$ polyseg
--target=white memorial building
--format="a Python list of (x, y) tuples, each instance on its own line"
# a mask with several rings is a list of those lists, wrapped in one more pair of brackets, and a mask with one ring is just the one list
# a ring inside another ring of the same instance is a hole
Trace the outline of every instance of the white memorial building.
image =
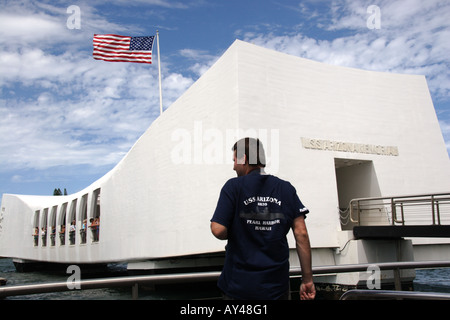
[[(218, 240), (211, 234), (209, 225), (223, 184), (234, 175), (231, 148), (235, 141), (245, 136), (259, 137), (264, 144), (268, 161), (266, 172), (291, 182), (310, 211), (306, 220), (311, 242), (314, 266), (439, 259), (450, 260), (449, 240), (445, 237), (427, 236), (356, 236), (354, 226), (383, 226), (432, 225), (432, 218), (441, 225), (450, 224), (450, 205), (446, 205), (446, 193), (450, 193), (450, 161), (424, 76), (377, 72), (330, 65), (281, 53), (236, 40), (216, 63), (158, 118), (151, 125), (119, 163), (103, 177), (77, 193), (64, 197), (3, 194), (0, 215), (0, 256), (13, 258), (18, 262), (36, 261), (70, 263), (88, 263), (129, 262), (129, 269), (171, 268), (175, 266), (193, 266), (220, 265), (226, 243)], [(368, 277), (365, 272), (350, 274), (338, 274), (316, 277), (316, 281), (354, 285)], [(290, 233), (291, 267), (298, 267), (294, 239)], [(402, 281), (415, 276), (413, 272), (402, 272)], [(353, 198), (381, 198), (350, 203)]]

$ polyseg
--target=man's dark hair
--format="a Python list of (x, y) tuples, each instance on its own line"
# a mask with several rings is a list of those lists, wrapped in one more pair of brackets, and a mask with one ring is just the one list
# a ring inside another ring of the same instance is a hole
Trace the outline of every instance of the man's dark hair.
[(234, 145), (232, 149), (234, 151), (236, 151), (236, 155), (238, 159), (242, 158), (245, 153), (247, 163), (252, 166), (262, 167), (266, 167), (266, 161), (264, 148), (262, 143), (259, 139), (251, 138), (247, 137), (239, 140)]

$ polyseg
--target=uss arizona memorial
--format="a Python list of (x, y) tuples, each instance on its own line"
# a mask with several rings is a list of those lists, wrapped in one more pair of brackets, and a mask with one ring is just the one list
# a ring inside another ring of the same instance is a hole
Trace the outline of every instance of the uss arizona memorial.
[[(216, 205), (220, 189), (228, 178), (233, 177), (231, 147), (236, 140), (245, 136), (258, 136), (265, 145), (268, 163), (266, 172), (290, 181), (296, 188), (301, 199), (311, 212), (306, 221), (312, 245), (313, 266), (438, 259), (450, 260), (450, 240), (440, 234), (410, 234), (406, 236), (375, 234), (370, 237), (358, 236), (355, 227), (425, 225), (450, 224), (450, 207), (446, 193), (450, 193), (450, 162), (424, 76), (383, 73), (329, 65), (281, 53), (236, 40), (217, 62), (159, 117), (151, 125), (119, 163), (103, 177), (77, 193), (64, 197), (3, 194), (0, 215), (0, 256), (11, 257), (18, 262), (38, 261), (68, 263), (89, 263), (128, 262), (129, 269), (145, 269), (221, 265), (225, 243), (215, 239), (210, 233), (209, 222)], [(368, 277), (362, 273), (320, 276), (326, 282), (354, 285)], [(414, 272), (403, 271), (402, 282), (414, 278)], [(100, 219), (100, 228), (91, 226), (90, 219)], [(291, 267), (300, 265), (292, 253)], [(46, 233), (33, 238), (36, 228)], [(290, 246), (295, 249), (294, 238), (289, 235)], [(392, 277), (388, 274), (383, 279), (388, 282)]]

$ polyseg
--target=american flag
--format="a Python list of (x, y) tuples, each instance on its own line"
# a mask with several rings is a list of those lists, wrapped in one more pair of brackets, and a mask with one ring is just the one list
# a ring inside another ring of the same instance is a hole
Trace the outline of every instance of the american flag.
[(141, 36), (137, 37), (123, 36), (111, 34), (103, 34), (105, 35), (94, 34), (93, 43), (93, 55), (94, 59), (115, 62), (124, 62), (147, 63), (152, 64), (152, 49), (154, 36)]

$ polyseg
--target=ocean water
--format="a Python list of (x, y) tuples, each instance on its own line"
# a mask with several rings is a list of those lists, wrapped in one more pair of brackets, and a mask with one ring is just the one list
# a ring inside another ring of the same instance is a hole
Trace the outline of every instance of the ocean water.
[[(139, 291), (139, 300), (145, 300), (203, 299), (214, 299), (220, 298), (220, 293), (217, 288), (215, 281), (210, 283), (201, 283), (159, 286), (155, 289), (141, 288)], [(72, 290), (65, 292), (48, 293), (7, 297), (5, 300), (127, 300), (132, 299), (131, 287), (119, 287), (115, 288), (84, 290)], [(43, 269), (30, 272), (17, 272), (11, 258), (0, 258), (0, 278), (7, 278), (6, 286), (41, 283), (56, 282), (65, 282), (71, 274), (62, 269), (50, 270)], [(436, 268), (434, 269), (417, 269), (414, 284), (414, 291), (430, 292), (450, 293), (450, 268)], [(110, 264), (104, 268), (89, 270), (81, 270), (81, 275), (82, 279), (90, 279), (108, 277), (117, 277), (127, 275), (126, 264)]]
[[(220, 298), (220, 293), (217, 288), (216, 283), (200, 283), (176, 285), (175, 284), (159, 286), (155, 289), (142, 287), (139, 290), (138, 300), (165, 300), (188, 299), (203, 299)], [(128, 300), (132, 299), (132, 287), (114, 287), (112, 288), (81, 290), (73, 290), (61, 292), (14, 296), (3, 298), (6, 300)], [(41, 283), (60, 282), (66, 282), (72, 273), (63, 268), (49, 270), (44, 268), (35, 271), (25, 272), (17, 272), (12, 260), (7, 258), (0, 258), (0, 278), (7, 279), (6, 286), (12, 286)], [(120, 277), (128, 275), (126, 267), (126, 264), (110, 264), (105, 267), (94, 269), (81, 269), (81, 279), (92, 279), (110, 277)]]
[(450, 293), (450, 268), (437, 268), (435, 269), (426, 269), (416, 270), (416, 277), (414, 281), (414, 291), (431, 292), (446, 293)]

